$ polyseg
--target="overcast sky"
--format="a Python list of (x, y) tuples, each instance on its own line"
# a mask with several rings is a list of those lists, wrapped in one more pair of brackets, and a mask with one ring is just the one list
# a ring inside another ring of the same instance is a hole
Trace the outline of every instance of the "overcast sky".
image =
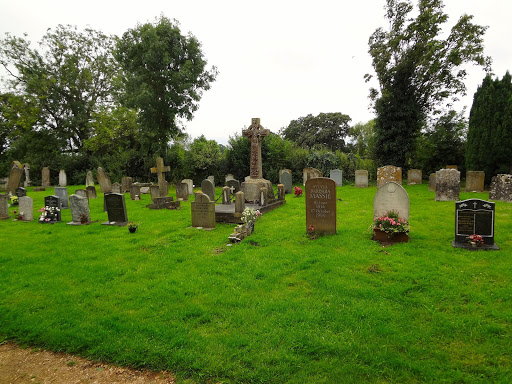
[[(77, 25), (79, 29), (90, 27), (108, 34), (121, 35), (127, 30), (162, 15), (179, 21), (183, 33), (192, 32), (202, 44), (203, 52), (209, 64), (218, 67), (219, 74), (211, 89), (205, 93), (193, 120), (185, 123), (187, 133), (194, 137), (204, 134), (206, 138), (225, 144), (229, 138), (250, 124), (253, 117), (260, 117), (262, 126), (276, 133), (298, 117), (325, 112), (341, 112), (350, 116), (353, 124), (367, 121), (375, 116), (369, 108), (368, 92), (370, 85), (364, 82), (364, 73), (373, 73), (368, 48), (368, 38), (377, 27), (385, 27), (384, 8), (385, 0), (361, 0), (348, 2), (320, 0), (315, 1), (263, 0), (251, 2), (240, 1), (186, 0), (130, 1), (92, 0), (84, 1), (0, 0), (0, 34), (7, 32), (20, 36), (26, 32), (30, 41), (37, 43), (47, 30), (61, 24)], [(474, 15), (474, 23), (490, 26), (485, 36), (486, 54), (493, 58), (493, 72), (501, 78), (512, 66), (512, 46), (509, 41), (512, 31), (510, 26), (511, 0), (470, 1), (466, 0), (445, 0), (450, 26), (454, 24), (463, 13)], [(485, 74), (481, 69), (471, 67), (467, 82), (468, 94), (459, 105), (458, 110), (464, 105), (470, 110), (473, 95)]]

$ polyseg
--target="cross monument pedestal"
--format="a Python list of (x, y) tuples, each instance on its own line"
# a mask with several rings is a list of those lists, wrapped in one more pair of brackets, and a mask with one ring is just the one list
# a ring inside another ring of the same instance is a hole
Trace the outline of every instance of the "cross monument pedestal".
[(251, 142), (251, 153), (250, 174), (250, 178), (245, 181), (242, 185), (241, 188), (244, 193), (246, 202), (254, 202), (260, 200), (260, 188), (266, 188), (272, 195), (272, 185), (270, 181), (263, 178), (262, 173), (261, 146), (261, 141), (271, 133), (268, 129), (264, 129), (260, 124), (260, 118), (253, 118), (252, 123), (248, 128), (243, 130), (242, 133), (244, 137), (248, 137)]

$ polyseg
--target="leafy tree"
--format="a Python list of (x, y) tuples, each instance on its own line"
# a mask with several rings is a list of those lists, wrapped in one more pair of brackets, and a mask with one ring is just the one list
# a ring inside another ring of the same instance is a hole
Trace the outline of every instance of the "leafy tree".
[(216, 67), (206, 70), (207, 62), (203, 55), (199, 41), (192, 35), (182, 35), (177, 22), (162, 16), (153, 23), (145, 23), (125, 32), (118, 42), (115, 55), (124, 70), (122, 81), (126, 92), (123, 98), (124, 105), (138, 110), (139, 121), (142, 127), (142, 146), (151, 153), (165, 154), (170, 139), (178, 136), (181, 130), (177, 122), (178, 118), (192, 119), (193, 112), (197, 110), (203, 91), (209, 89), (217, 74)]
[(219, 146), (214, 140), (208, 140), (202, 135), (192, 141), (190, 148), (185, 157), (185, 163), (190, 175), (193, 175), (195, 184), (198, 184), (209, 175), (213, 175), (217, 177), (221, 177), (218, 173), (218, 165), (221, 158), (221, 154)]
[(349, 131), (349, 126), (348, 124), (351, 119), (348, 115), (346, 115), (339, 113), (321, 113), (317, 116), (308, 115), (291, 121), (288, 127), (281, 129), (280, 134), (286, 139), (292, 141), (305, 148), (311, 148), (316, 145), (321, 145), (331, 150), (341, 149), (342, 151), (345, 147), (345, 140)]
[(499, 173), (510, 173), (512, 166), (512, 161), (510, 155), (510, 151), (512, 147), (512, 77), (508, 71), (500, 81), (497, 77), (494, 81), (490, 75), (486, 76), (481, 86), (479, 86), (475, 94), (470, 114), (468, 136), (466, 148), (466, 165), (468, 170), (484, 170), (486, 177), (486, 183), (490, 182), (491, 177)]
[[(228, 143), (228, 147), (224, 154), (224, 156), (228, 165), (227, 171), (233, 174), (234, 178), (238, 180), (244, 180), (244, 178), (250, 174), (250, 157), (251, 145), (249, 139), (237, 133), (229, 138)], [(266, 138), (264, 138), (262, 142), (264, 142)]]
[(312, 167), (318, 169), (322, 172), (324, 176), (329, 177), (329, 171), (333, 169), (337, 169), (340, 165), (335, 153), (328, 150), (318, 147), (313, 150), (311, 150), (307, 158), (307, 166)]
[(358, 123), (350, 129), (350, 136), (354, 138), (354, 152), (362, 158), (375, 159), (375, 120), (371, 120), (366, 123)]
[[(369, 38), (369, 52), (372, 57), (372, 63), (380, 86), (379, 90), (371, 89), (370, 93), (377, 115), (376, 128), (376, 142), (377, 156), (381, 164), (385, 163), (405, 167), (407, 154), (414, 149), (414, 144), (428, 116), (438, 114), (445, 104), (455, 101), (467, 91), (465, 85), (466, 71), (461, 67), (467, 63), (474, 63), (489, 69), (491, 60), (483, 55), (483, 36), (487, 28), (471, 23), (472, 16), (462, 15), (445, 39), (440, 38), (442, 26), (448, 19), (448, 15), (443, 12), (444, 3), (440, 0), (418, 0), (418, 16), (412, 19), (409, 15), (414, 9), (411, 0), (386, 0), (386, 18), (389, 22), (389, 31), (379, 27)], [(366, 79), (373, 77), (367, 74)]]
[(92, 29), (86, 29), (82, 32), (78, 32), (76, 27), (59, 25), (55, 30), (49, 29), (39, 44), (41, 52), (31, 48), (28, 40), (7, 34), (0, 42), (0, 62), (11, 76), (7, 84), (14, 94), (22, 95), (27, 103), (34, 105), (40, 115), (33, 129), (37, 131), (48, 130), (57, 138), (65, 141), (67, 150), (80, 150), (85, 140), (92, 136), (91, 117), (99, 106), (110, 104), (115, 87), (114, 81), (118, 68), (112, 54), (114, 43), (112, 38)]

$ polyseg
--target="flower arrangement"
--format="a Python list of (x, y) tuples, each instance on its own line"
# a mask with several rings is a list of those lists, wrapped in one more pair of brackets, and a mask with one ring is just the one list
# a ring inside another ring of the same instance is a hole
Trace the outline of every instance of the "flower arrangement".
[(312, 239), (316, 239), (318, 236), (318, 235), (313, 225), (311, 223), (308, 227), (307, 232), (307, 237), (312, 240)]
[(18, 202), (18, 197), (17, 195), (13, 195), (9, 197), (11, 198), (10, 199), (11, 205), (18, 205), (19, 201)]
[(475, 246), (480, 246), (484, 244), (484, 241), (481, 235), (475, 234), (474, 234), (467, 237), (468, 241), (472, 246), (477, 247)]
[(13, 213), (15, 218), (14, 221), (23, 220), (23, 212), (19, 212), (18, 214), (17, 210), (14, 210)]
[(390, 238), (393, 234), (402, 233), (408, 233), (410, 229), (409, 223), (404, 219), (399, 217), (398, 213), (393, 211), (389, 211), (384, 215), (380, 217), (375, 218), (373, 224), (373, 229), (378, 229), (386, 233)]
[(80, 216), (80, 223), (83, 224), (87, 224), (89, 220), (89, 218), (87, 214), (83, 213), (81, 213)]
[(295, 188), (294, 186), (294, 191), (295, 197), (298, 197), (302, 195), (303, 193), (303, 192), (302, 188), (296, 186)]
[(247, 208), (243, 211), (242, 216), (242, 222), (246, 224), (247, 225), (253, 226), (257, 218), (262, 215), (260, 211), (249, 208)]
[(53, 222), (58, 220), (60, 209), (56, 207), (50, 207), (46, 206), (37, 211), (42, 213), (41, 214), (39, 218), (39, 222), (44, 223)]
[(130, 233), (134, 233), (137, 229), (139, 225), (138, 223), (134, 222), (128, 222), (127, 226)]

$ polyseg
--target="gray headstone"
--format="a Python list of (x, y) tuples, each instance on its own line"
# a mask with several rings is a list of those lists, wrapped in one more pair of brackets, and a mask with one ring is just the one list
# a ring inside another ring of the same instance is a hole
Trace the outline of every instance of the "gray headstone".
[(287, 194), (291, 194), (293, 191), (292, 177), (291, 173), (286, 170), (282, 172), (280, 176), (280, 183), (284, 185), (285, 193)]
[(436, 172), (436, 201), (458, 201), (460, 193), (460, 172), (455, 169), (442, 169)]
[(233, 174), (227, 174), (225, 177), (225, 181), (226, 183), (230, 180), (234, 180), (234, 178)]
[(499, 174), (493, 177), (492, 180), (489, 191), (489, 200), (495, 200), (508, 202), (512, 202), (512, 175), (508, 174)]
[(152, 185), (148, 188), (150, 189), (151, 198), (153, 201), (157, 198), (161, 197), (165, 197), (160, 194), (161, 192), (161, 187), (158, 185)]
[(112, 193), (123, 193), (122, 190), (122, 185), (120, 183), (116, 182), (112, 184), (111, 189)]
[(135, 200), (137, 195), (138, 197), (139, 195), (139, 199), (141, 194), (140, 188), (141, 189), (138, 185), (132, 185), (130, 189), (130, 196), (131, 200)]
[(211, 228), (215, 228), (215, 202), (210, 200), (206, 194), (202, 193), (195, 193), (195, 201), (191, 202), (191, 208), (192, 226), (195, 227)]
[(101, 189), (101, 192), (105, 194), (105, 193), (109, 193), (112, 191), (112, 187), (110, 179), (102, 167), (98, 167), (97, 172), (97, 179)]
[(65, 170), (63, 170), (61, 169), (59, 173), (59, 185), (60, 187), (64, 187), (67, 186), (67, 178)]
[(45, 202), (45, 206), (46, 208), (50, 208), (53, 210), (53, 214), (50, 213), (43, 221), (39, 220), (41, 222), (45, 223), (49, 223), (60, 222), (61, 220), (61, 203), (60, 198), (54, 195), (51, 195), (44, 198)]
[(384, 215), (391, 211), (396, 212), (401, 219), (409, 220), (409, 197), (406, 191), (400, 184), (393, 182), (387, 182), (378, 189), (374, 197), (373, 208), (373, 217), (376, 218)]
[(86, 175), (86, 181), (85, 183), (86, 187), (90, 186), (94, 186), (94, 179), (93, 175), (91, 171), (88, 171)]
[(43, 167), (42, 170), (42, 181), (41, 186), (44, 187), (49, 187), (50, 185), (50, 171), (48, 167)]
[(11, 218), (10, 217), (9, 213), (8, 206), (9, 195), (4, 194), (0, 194), (0, 220), (3, 220)]
[(181, 200), (188, 201), (189, 197), (188, 188), (188, 184), (186, 183), (181, 182), (176, 184), (176, 192), (177, 200)]
[(211, 181), (214, 186), (215, 186), (215, 180), (213, 175), (211, 175), (206, 178)]
[(123, 194), (110, 193), (104, 195), (106, 208), (108, 217), (108, 222), (102, 223), (105, 225), (113, 225), (122, 226), (126, 225), (128, 221), (125, 203), (125, 199)]
[(337, 187), (338, 186), (342, 186), (342, 178), (343, 180), (342, 174), (342, 170), (336, 169), (332, 170), (330, 170), (330, 174), (329, 178), (330, 178), (335, 181)]
[(68, 192), (66, 187), (55, 187), (55, 195), (60, 198), (61, 206), (62, 209), (67, 209), (69, 208), (68, 199)]
[(235, 193), (235, 213), (241, 215), (245, 209), (245, 196), (243, 191), (238, 191), (240, 192)]
[(79, 189), (75, 190), (75, 195), (86, 198), (88, 198), (88, 194), (87, 190), (83, 189)]
[(355, 173), (355, 187), (360, 188), (367, 188), (368, 186), (369, 179), (367, 170), (356, 170)]
[(418, 169), (409, 169), (408, 172), (407, 179), (408, 177), (408, 185), (411, 185), (422, 184), (422, 171)]
[(129, 193), (130, 191), (131, 186), (133, 182), (133, 181), (132, 177), (122, 177), (122, 181), (121, 182), (122, 186), (121, 191), (123, 193)]
[(87, 193), (87, 197), (90, 199), (96, 199), (97, 197), (97, 193), (95, 187), (96, 186), (87, 186), (86, 189)]
[(188, 187), (188, 190), (189, 196), (194, 194), (193, 187), (193, 180), (189, 179), (184, 179), (180, 182), (185, 183), (187, 183)]
[(484, 245), (477, 248), (486, 249), (499, 249), (494, 241), (495, 205), (495, 203), (477, 199), (468, 199), (470, 200), (459, 201), (455, 203), (455, 241), (451, 244), (455, 247), (471, 248), (473, 247), (468, 241), (467, 237), (476, 234), (482, 236)]
[(201, 184), (201, 188), (202, 192), (208, 196), (210, 200), (210, 201), (215, 202), (215, 189), (214, 185), (211, 180), (208, 179), (204, 179)]
[(19, 201), (19, 212), (21, 216), (22, 214), (22, 221), (32, 221), (33, 219), (33, 201), (32, 197), (24, 196), (19, 198), (18, 203)]
[(466, 192), (483, 192), (484, 190), (485, 172), (483, 171), (467, 171), (466, 174), (466, 189), (465, 187)]
[(311, 178), (306, 181), (305, 189), (306, 211), (306, 233), (313, 227), (315, 232), (319, 234), (336, 234), (337, 219), (336, 208), (336, 186), (335, 181), (329, 178), (320, 177), (318, 178)]
[(436, 185), (436, 173), (431, 173), (429, 176), (429, 191), (435, 191)]
[(69, 197), (70, 208), (72, 217), (72, 222), (66, 224), (75, 225), (87, 224), (91, 221), (90, 217), (89, 202), (87, 198), (83, 197), (74, 194)]

